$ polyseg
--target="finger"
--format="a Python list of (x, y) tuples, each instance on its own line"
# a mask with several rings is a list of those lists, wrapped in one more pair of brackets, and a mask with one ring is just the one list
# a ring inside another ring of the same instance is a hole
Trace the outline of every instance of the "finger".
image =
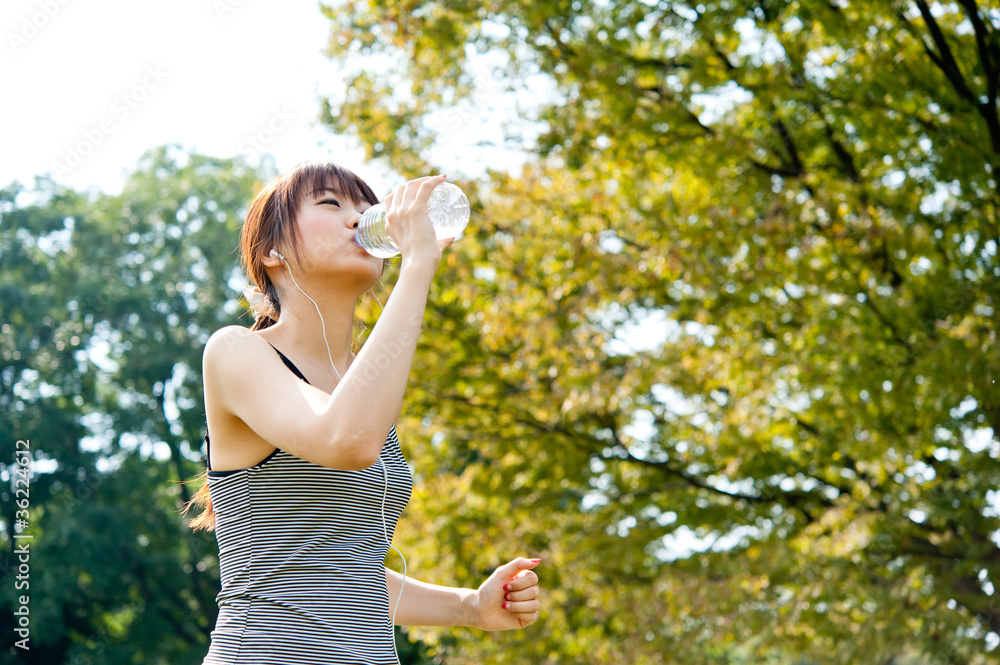
[(393, 192), (396, 206), (401, 209), (412, 204), (422, 182), (433, 176), (424, 176), (422, 177), (407, 181), (397, 186)]
[(411, 205), (412, 201), (415, 196), (415, 187), (412, 180), (402, 184), (399, 188), (400, 196), (398, 205), (401, 207)]
[(513, 615), (518, 619), (520, 623), (522, 628), (530, 625), (537, 621), (540, 616), (538, 612), (536, 612), (529, 614), (519, 614)]
[(428, 200), (433, 190), (446, 180), (446, 175), (440, 174), (422, 179), (418, 191), (418, 195)]
[(541, 558), (531, 559), (520, 557), (506, 564), (499, 569), (499, 571), (510, 575), (513, 580), (521, 571), (526, 571), (531, 569), (538, 565), (541, 561)]
[(540, 589), (536, 585), (523, 590), (507, 592), (504, 597), (504, 601), (516, 601), (514, 602), (533, 600), (537, 599), (540, 595)]
[[(425, 176), (408, 181), (403, 186), (403, 197), (400, 205), (412, 205), (419, 200), (424, 186), (431, 180), (438, 180), (443, 181), (443, 177), (439, 176)], [(435, 182), (431, 187), (431, 189), (439, 183)], [(429, 193), (427, 193), (425, 198), (429, 198)]]
[(536, 600), (530, 600), (532, 601), (510, 602), (505, 602), (502, 608), (516, 614), (532, 614), (538, 612), (541, 606), (540, 602)]
[(397, 207), (402, 205), (405, 199), (406, 188), (408, 183), (404, 182), (396, 187), (393, 191), (393, 199)]
[(505, 590), (521, 590), (537, 584), (539, 580), (538, 576), (532, 571), (524, 571), (517, 575), (505, 586)]
[(446, 176), (442, 175), (430, 176), (411, 181), (407, 185), (414, 185), (413, 196), (414, 194), (413, 203), (416, 205), (426, 204), (435, 188), (445, 181)]

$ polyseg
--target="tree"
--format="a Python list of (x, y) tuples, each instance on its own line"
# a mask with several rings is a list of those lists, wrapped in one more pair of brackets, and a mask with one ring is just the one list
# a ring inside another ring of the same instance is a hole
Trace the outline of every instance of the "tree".
[(323, 119), (337, 131), (359, 136), (370, 154), (409, 175), (439, 171), (430, 158), (450, 109), (475, 96), (482, 61), (494, 62), (513, 93), (531, 94), (524, 118), (544, 124), (537, 142), (511, 140), (533, 154), (518, 174), (489, 170), (473, 193), (476, 220), (440, 269), (408, 402), (409, 432), (423, 431), (409, 449), (422, 480), (402, 537), (413, 567), (460, 574), (470, 584), (512, 547), (544, 550), (543, 583), (549, 591), (545, 620), (528, 631), (486, 638), (463, 632), (429, 633), (449, 663), (532, 662), (702, 662), (708, 657), (736, 662), (804, 656), (816, 662), (885, 661), (913, 656), (932, 662), (981, 663), (1000, 640), (996, 488), (1000, 479), (1000, 354), (996, 353), (1000, 287), (999, 161), (1000, 12), (969, 0), (951, 4), (869, 1), (560, 2), (443, 3), (351, 3), (331, 10), (331, 53), (349, 73), (343, 97), (327, 102)]
[[(257, 172), (238, 161), (210, 159), (168, 147), (148, 152), (119, 195), (82, 195), (41, 179), (31, 190), (13, 184), (0, 195), (0, 235), (2, 346), (3, 360), (0, 426), (6, 451), (0, 467), (3, 476), (4, 608), (0, 621), (6, 634), (13, 635), (10, 612), (19, 594), (30, 594), (31, 650), (4, 653), (22, 663), (201, 663), (214, 622), (218, 587), (217, 548), (211, 534), (193, 535), (176, 512), (192, 491), (184, 482), (198, 474), (202, 442), (201, 349), (216, 328), (238, 321), (240, 312), (231, 286), (238, 270), (232, 256), (236, 228), (257, 181)], [(30, 484), (30, 588), (17, 592), (12, 582), (14, 540), (13, 453), (15, 439), (28, 439), (35, 472)]]

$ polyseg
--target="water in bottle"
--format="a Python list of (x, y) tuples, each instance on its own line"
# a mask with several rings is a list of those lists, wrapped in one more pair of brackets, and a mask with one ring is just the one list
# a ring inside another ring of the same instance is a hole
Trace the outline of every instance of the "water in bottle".
[[(429, 216), (438, 239), (447, 239), (456, 237), (466, 226), (470, 218), (470, 205), (468, 199), (458, 186), (445, 182), (435, 188), (428, 201)], [(384, 258), (395, 256), (401, 252), (386, 232), (386, 211), (384, 205), (380, 203), (369, 208), (362, 214), (354, 241), (373, 256)]]

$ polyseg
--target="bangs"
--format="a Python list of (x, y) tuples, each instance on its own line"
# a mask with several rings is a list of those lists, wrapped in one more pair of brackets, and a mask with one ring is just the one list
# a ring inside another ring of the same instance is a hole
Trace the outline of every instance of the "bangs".
[(379, 203), (378, 198), (369, 186), (359, 177), (348, 169), (332, 163), (307, 162), (298, 165), (283, 177), (283, 194), (287, 194), (289, 199), (294, 202), (296, 209), (308, 195), (318, 191), (332, 191), (347, 197), (356, 202), (366, 202), (372, 205)]

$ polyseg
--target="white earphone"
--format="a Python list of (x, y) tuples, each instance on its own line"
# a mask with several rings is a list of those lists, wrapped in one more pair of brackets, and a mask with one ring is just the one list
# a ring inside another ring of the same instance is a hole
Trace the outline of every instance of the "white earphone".
[[(388, 537), (387, 524), (385, 513), (385, 504), (388, 488), (388, 471), (380, 456), (376, 461), (382, 465), (384, 484), (381, 507), (384, 539), (388, 547), (396, 552), (401, 558), (403, 565), (403, 570), (399, 593), (392, 615), (390, 629), (393, 633), (393, 644), (397, 662), (399, 664), (398, 649), (396, 645), (394, 629), (396, 613), (400, 602), (407, 575), (407, 566), (405, 557), (398, 549), (394, 547)], [(331, 366), (338, 377), (338, 381), (343, 379), (334, 363), (325, 330), (325, 324), (320, 309), (314, 300), (307, 295), (299, 286), (293, 275), (287, 260), (280, 252), (272, 248), (268, 254), (285, 263), (286, 268), (293, 283), (303, 296), (313, 303), (321, 322), (321, 326)], [(370, 291), (380, 306), (380, 312), (384, 309), (381, 303), (373, 291)]]
[(333, 360), (332, 355), (327, 338), (325, 328), (325, 323), (319, 308), (315, 301), (306, 294), (297, 283), (287, 261), (284, 256), (279, 253), (276, 249), (271, 249), (269, 255), (279, 259), (284, 262), (289, 275), (297, 289), (302, 293), (302, 295), (312, 302), (320, 319), (324, 340), (328, 352), (328, 356), (331, 366), (338, 377), (338, 380), (342, 380), (342, 376), (337, 369)]

